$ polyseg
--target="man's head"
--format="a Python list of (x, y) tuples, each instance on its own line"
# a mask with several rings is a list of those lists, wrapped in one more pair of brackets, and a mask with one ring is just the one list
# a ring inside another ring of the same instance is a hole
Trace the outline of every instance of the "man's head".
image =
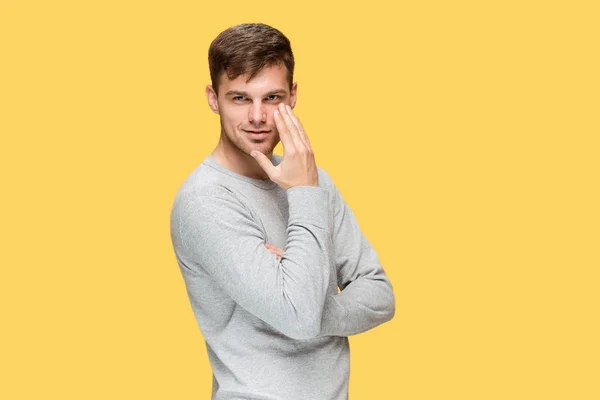
[(210, 108), (220, 116), (221, 128), (221, 138), (216, 150), (217, 155), (236, 164), (239, 169), (260, 169), (250, 154), (254, 149), (270, 157), (279, 140), (279, 135), (274, 119), (274, 111), (280, 102), (295, 107), (297, 85), (293, 80), (294, 59), (289, 40), (279, 30), (263, 24), (242, 24), (230, 28), (222, 32), (212, 43), (209, 49), (209, 63), (212, 85), (207, 86), (206, 93)]
[(278, 64), (284, 64), (287, 70), (287, 78), (290, 91), (292, 87), (294, 66), (294, 59), (289, 39), (278, 30), (265, 24), (256, 23), (252, 24), (242, 24), (231, 27), (220, 33), (212, 42), (209, 49), (209, 67), (213, 90), (218, 94), (220, 80), (226, 77), (232, 80), (241, 75), (246, 75), (248, 80), (252, 79), (263, 68)]

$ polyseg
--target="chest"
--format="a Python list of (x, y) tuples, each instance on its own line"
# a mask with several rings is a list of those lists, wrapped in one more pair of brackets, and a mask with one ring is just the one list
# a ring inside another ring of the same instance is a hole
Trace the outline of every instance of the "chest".
[[(288, 230), (289, 208), (286, 191), (280, 188), (277, 188), (266, 193), (262, 192), (260, 196), (257, 192), (252, 195), (246, 194), (244, 200), (257, 220), (263, 231), (265, 242), (273, 245), (285, 251), (288, 236), (287, 232)], [(329, 290), (333, 293), (337, 293), (337, 272), (335, 260), (332, 259), (331, 265), (328, 266), (331, 270), (330, 277), (330, 286)], [(330, 202), (329, 206), (329, 214), (332, 219), (333, 206)], [(332, 249), (334, 255), (336, 249)], [(335, 244), (332, 239), (332, 246)]]

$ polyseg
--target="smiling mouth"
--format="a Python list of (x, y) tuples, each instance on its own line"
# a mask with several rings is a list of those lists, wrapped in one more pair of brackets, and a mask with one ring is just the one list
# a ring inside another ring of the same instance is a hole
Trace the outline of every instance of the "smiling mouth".
[(255, 131), (251, 131), (245, 130), (243, 131), (247, 133), (248, 138), (251, 140), (255, 140), (260, 141), (267, 140), (271, 134), (271, 131), (267, 130)]

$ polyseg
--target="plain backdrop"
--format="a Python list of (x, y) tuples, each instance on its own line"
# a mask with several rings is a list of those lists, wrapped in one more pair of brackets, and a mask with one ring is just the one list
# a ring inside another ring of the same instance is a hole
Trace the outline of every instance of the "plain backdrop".
[(289, 36), (297, 61), (298, 102), (295, 110), (310, 137), (318, 165), (328, 171), (356, 216), (392, 282), (397, 300), (395, 319), (371, 331), (351, 338), (350, 399), (465, 400), (498, 399), (600, 399), (599, 303), (599, 114), (599, 7), (593, 1), (434, 1), (304, 2), (98, 1), (4, 1), (0, 3), (1, 277), (0, 399), (209, 399), (211, 376), (205, 345), (193, 315), (171, 245), (168, 222), (173, 198), (183, 180), (215, 148), (219, 133), (218, 117), (209, 110), (203, 90), (209, 81), (207, 50), (212, 39), (225, 28), (242, 22), (265, 22)]

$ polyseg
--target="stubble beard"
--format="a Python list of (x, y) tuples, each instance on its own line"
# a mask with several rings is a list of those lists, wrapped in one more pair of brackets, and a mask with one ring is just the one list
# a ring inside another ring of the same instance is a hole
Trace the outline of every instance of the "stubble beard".
[(272, 154), (274, 149), (279, 142), (279, 135), (275, 128), (271, 128), (271, 134), (265, 141), (259, 142), (253, 142), (241, 128), (236, 128), (235, 133), (230, 136), (226, 132), (223, 126), (221, 128), (221, 133), (225, 140), (229, 142), (230, 147), (236, 148), (239, 151), (250, 156), (251, 151), (258, 151), (266, 155), (268, 154)]

